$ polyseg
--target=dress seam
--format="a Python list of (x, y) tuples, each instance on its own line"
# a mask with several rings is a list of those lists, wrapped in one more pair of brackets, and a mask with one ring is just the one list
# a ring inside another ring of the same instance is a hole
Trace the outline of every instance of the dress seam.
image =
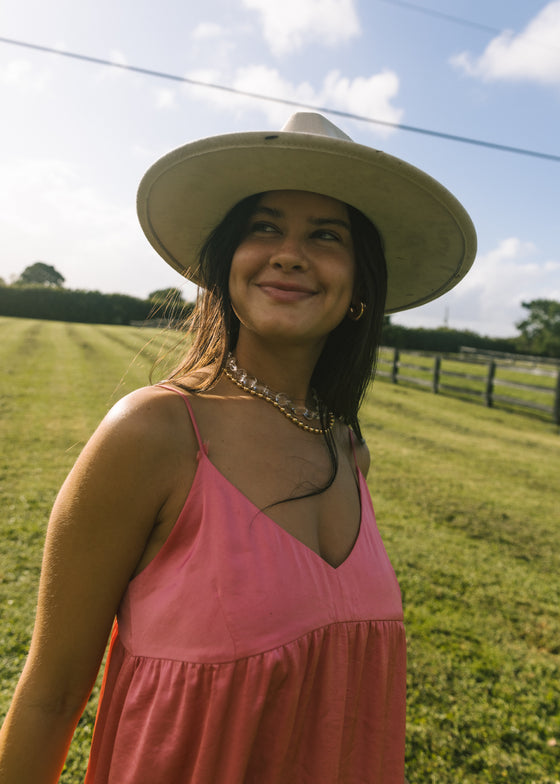
[(338, 621), (334, 621), (315, 628), (286, 642), (255, 653), (237, 658), (206, 662), (202, 661), (196, 661), (185, 659), (178, 659), (167, 656), (151, 656), (133, 653), (124, 643), (119, 633), (119, 642), (127, 654), (127, 655), (136, 660), (141, 659), (151, 661), (169, 662), (199, 666), (208, 666), (213, 667), (221, 665), (234, 664), (258, 657), (293, 644), (318, 632), (337, 626), (342, 626), (368, 624), (399, 624), (404, 630), (404, 619), (355, 619), (357, 620)]

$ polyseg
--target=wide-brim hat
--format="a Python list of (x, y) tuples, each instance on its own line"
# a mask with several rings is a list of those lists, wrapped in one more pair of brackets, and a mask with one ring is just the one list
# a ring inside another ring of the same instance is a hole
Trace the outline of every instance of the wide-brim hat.
[(329, 196), (356, 207), (373, 222), (381, 235), (388, 269), (387, 314), (405, 310), (431, 301), (453, 288), (470, 269), (476, 255), (476, 233), (469, 215), (453, 195), (432, 177), (406, 162), (383, 152), (356, 143), (322, 115), (311, 113), (294, 114), (281, 131), (233, 133), (206, 138), (186, 144), (161, 158), (146, 172), (139, 186), (137, 205), (140, 223), (149, 241), (166, 262), (188, 279), (199, 284), (198, 256), (205, 239), (237, 202), (252, 194), (275, 190), (304, 190)]

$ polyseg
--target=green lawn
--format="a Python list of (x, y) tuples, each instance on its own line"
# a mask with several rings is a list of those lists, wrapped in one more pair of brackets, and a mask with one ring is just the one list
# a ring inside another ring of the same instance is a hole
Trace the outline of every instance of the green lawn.
[[(374, 386), (361, 415), (372, 458), (370, 482), (379, 525), (402, 586), (409, 648), (407, 775), (411, 784), (491, 782), (554, 784), (560, 779), (560, 434), (555, 426), (538, 419), (383, 381)], [(88, 436), (111, 404), (128, 391), (146, 383), (163, 339), (156, 333), (131, 327), (99, 326), (0, 318), (0, 357), (3, 369), (0, 393), (0, 498), (2, 507), (0, 549), (0, 716), (5, 712), (25, 656), (31, 631), (45, 524), (57, 490)], [(79, 726), (61, 782), (76, 784), (84, 772), (95, 709), (95, 693)]]

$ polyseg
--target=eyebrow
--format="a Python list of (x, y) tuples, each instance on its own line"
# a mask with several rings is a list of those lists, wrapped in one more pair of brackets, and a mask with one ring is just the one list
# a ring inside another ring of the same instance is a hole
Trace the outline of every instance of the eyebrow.
[[(308, 220), (313, 226), (323, 226), (330, 225), (339, 226), (351, 233), (351, 228), (349, 222), (343, 219), (327, 217), (313, 217)], [(284, 218), (284, 214), (280, 209), (260, 205), (254, 210), (253, 215), (254, 217), (260, 214), (264, 214), (271, 217), (280, 218)]]

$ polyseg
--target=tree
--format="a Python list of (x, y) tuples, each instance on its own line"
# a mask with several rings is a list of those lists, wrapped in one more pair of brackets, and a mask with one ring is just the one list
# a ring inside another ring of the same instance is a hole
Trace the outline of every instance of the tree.
[(522, 306), (528, 310), (528, 317), (515, 325), (521, 331), (521, 338), (520, 342), (523, 349), (532, 353), (560, 358), (560, 302), (543, 299), (539, 299), (528, 302), (522, 302)]
[(16, 282), (18, 285), (40, 285), (50, 287), (61, 288), (65, 280), (64, 276), (53, 267), (43, 262), (38, 261), (27, 267), (22, 273)]
[(183, 297), (182, 291), (178, 288), (171, 287), (154, 291), (149, 294), (149, 300), (152, 304), (149, 318), (164, 320), (169, 324), (173, 323), (178, 324), (188, 318), (194, 308), (194, 303), (186, 301)]
[(154, 291), (150, 293), (148, 299), (152, 302), (161, 305), (173, 304), (176, 305), (184, 302), (184, 299), (181, 290), (177, 288), (166, 288)]

